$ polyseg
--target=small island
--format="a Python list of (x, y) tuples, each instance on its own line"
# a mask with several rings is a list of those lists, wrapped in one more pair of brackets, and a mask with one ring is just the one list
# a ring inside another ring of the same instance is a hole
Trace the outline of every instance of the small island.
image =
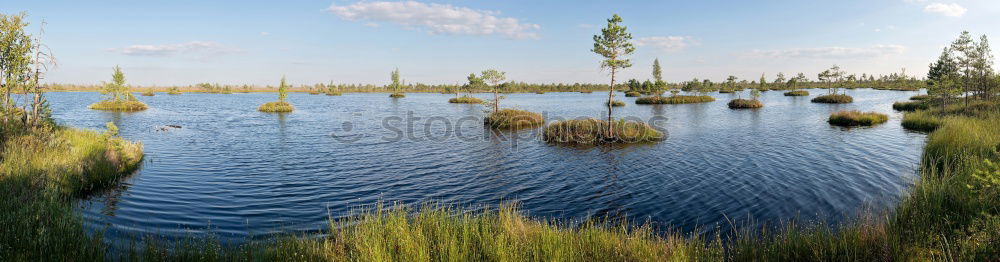
[(625, 102), (624, 102), (620, 100), (615, 100), (608, 102), (612, 107), (621, 107), (625, 106)]
[(745, 99), (739, 98), (731, 100), (728, 104), (729, 109), (749, 109), (760, 108), (764, 106), (762, 102), (759, 99), (761, 91), (757, 89), (751, 89), (751, 99)]
[(929, 108), (930, 106), (926, 101), (919, 100), (915, 101), (901, 101), (893, 103), (892, 108), (898, 111), (909, 111), (924, 110)]
[(496, 129), (519, 129), (539, 126), (544, 124), (544, 117), (540, 114), (524, 110), (510, 109), (500, 109), (499, 104), (502, 97), (498, 94), (501, 92), (501, 83), (505, 80), (506, 76), (505, 72), (492, 69), (482, 71), (480, 78), (491, 87), (494, 95), (493, 101), (487, 102), (488, 107), (492, 107), (492, 111), (484, 118), (484, 124)]
[(871, 126), (883, 123), (888, 120), (888, 115), (876, 112), (846, 111), (840, 111), (831, 114), (828, 120), (828, 124), (839, 126)]
[(483, 103), (483, 100), (474, 97), (468, 96), (460, 96), (462, 97), (457, 97), (449, 99), (448, 102), (451, 103), (455, 103), (474, 104), (478, 104)]
[(391, 72), (391, 79), (392, 83), (390, 84), (389, 88), (393, 93), (388, 96), (391, 98), (404, 98), (405, 94), (402, 91), (404, 84), (400, 78), (400, 73), (398, 68)]
[(631, 121), (619, 120), (615, 121), (610, 124), (605, 120), (589, 119), (584, 119), (580, 120), (571, 120), (559, 121), (551, 124), (546, 127), (543, 134), (543, 140), (552, 143), (577, 144), (629, 143), (643, 143), (656, 142), (661, 140), (665, 137), (663, 133), (644, 123)]
[(286, 102), (287, 94), (287, 84), (284, 75), (281, 79), (278, 89), (278, 96), (279, 100), (277, 101), (265, 103), (258, 107), (258, 111), (262, 112), (273, 113), (281, 113), (290, 112), (294, 111), (294, 107), (290, 103)]
[(674, 95), (670, 96), (650, 96), (637, 98), (635, 102), (637, 104), (678, 104), (699, 103), (714, 102), (715, 98), (705, 95)]
[(784, 96), (808, 96), (811, 94), (807, 91), (803, 90), (792, 90), (794, 91), (790, 91), (784, 92)]
[(90, 105), (88, 108), (96, 110), (116, 111), (125, 112), (140, 111), (148, 109), (147, 105), (137, 100), (135, 96), (130, 91), (125, 82), (125, 76), (120, 67), (118, 66), (113, 67), (112, 82), (108, 83), (105, 83), (103, 90), (101, 92), (106, 95), (106, 99)]
[(853, 102), (853, 97), (847, 95), (841, 94), (830, 94), (826, 95), (818, 96), (811, 100), (811, 102), (816, 103), (844, 104)]

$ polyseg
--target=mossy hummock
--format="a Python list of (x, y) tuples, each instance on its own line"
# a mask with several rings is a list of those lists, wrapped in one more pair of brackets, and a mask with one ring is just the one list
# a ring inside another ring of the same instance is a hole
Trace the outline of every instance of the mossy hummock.
[(625, 92), (625, 96), (628, 97), (640, 97), (641, 95), (641, 93), (636, 91), (627, 91), (629, 92)]
[(144, 96), (155, 96), (155, 92), (151, 90), (149, 91), (143, 92), (139, 95)]
[(699, 103), (714, 102), (715, 98), (708, 96), (691, 96), (679, 95), (677, 96), (655, 96), (641, 97), (636, 99), (636, 104), (678, 104)]
[(796, 90), (792, 91), (789, 91), (784, 93), (784, 96), (808, 96), (811, 94), (807, 91), (803, 90)]
[(277, 101), (273, 102), (269, 102), (262, 105), (258, 107), (258, 111), (262, 112), (275, 113), (291, 112), (294, 111), (294, 106), (287, 102), (281, 101)]
[(645, 123), (621, 120), (614, 121), (611, 126), (613, 133), (609, 136), (608, 131), (608, 122), (604, 120), (590, 119), (582, 119), (580, 120), (568, 120), (555, 122), (547, 126), (543, 134), (543, 139), (548, 142), (574, 144), (630, 143), (639, 143), (656, 142), (664, 139), (664, 134)]
[(483, 100), (478, 98), (467, 96), (461, 96), (463, 97), (458, 97), (449, 99), (448, 102), (451, 103), (455, 103), (474, 104), (478, 104), (483, 103)]
[(908, 99), (912, 100), (916, 100), (918, 101), (923, 100), (927, 100), (931, 98), (931, 96), (927, 95), (914, 95), (916, 96), (912, 96)]
[(846, 111), (841, 111), (832, 113), (828, 119), (828, 123), (839, 126), (871, 126), (883, 123), (888, 120), (888, 116), (885, 114), (874, 112)]
[(853, 103), (853, 97), (847, 95), (837, 94), (832, 94), (830, 95), (826, 95), (818, 96), (812, 99), (811, 102), (816, 103), (827, 103), (836, 104)]
[(404, 98), (405, 96), (405, 94), (401, 93), (393, 93), (389, 95), (389, 97), (394, 98)]
[(139, 101), (129, 101), (125, 100), (119, 101), (115, 101), (105, 100), (90, 105), (88, 108), (96, 110), (116, 111), (127, 112), (136, 111), (140, 111), (148, 109), (147, 105)]
[(760, 108), (764, 106), (762, 102), (758, 100), (748, 99), (732, 99), (728, 104), (729, 109), (745, 109)]
[(893, 103), (892, 108), (898, 111), (909, 111), (924, 110), (929, 108), (929, 104), (927, 102), (918, 100), (919, 101), (905, 101), (897, 102)]
[(502, 109), (495, 112), (492, 112), (484, 118), (484, 123), (494, 128), (503, 129), (516, 129), (532, 127), (536, 127), (544, 124), (544, 117), (540, 114), (528, 111), (512, 109)]
[(611, 102), (610, 101), (610, 105), (614, 107), (621, 107), (625, 106), (625, 102), (619, 100), (615, 100)]

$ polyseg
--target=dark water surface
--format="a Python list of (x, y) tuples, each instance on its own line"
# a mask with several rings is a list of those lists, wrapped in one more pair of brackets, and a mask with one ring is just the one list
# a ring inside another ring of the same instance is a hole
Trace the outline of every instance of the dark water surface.
[[(112, 113), (86, 109), (87, 105), (100, 99), (99, 93), (49, 93), (48, 98), (60, 124), (103, 130), (104, 122), (115, 121), (124, 137), (144, 142), (146, 159), (141, 169), (119, 187), (81, 202), (88, 228), (105, 231), (110, 240), (125, 234), (153, 233), (169, 237), (210, 232), (230, 241), (277, 233), (326, 229), (328, 216), (342, 214), (359, 205), (376, 203), (379, 199), (409, 203), (432, 201), (478, 205), (517, 199), (530, 216), (577, 220), (610, 215), (684, 228), (725, 226), (727, 219), (772, 222), (794, 218), (837, 220), (866, 206), (889, 208), (912, 182), (926, 135), (904, 131), (900, 126), (901, 114), (891, 110), (892, 101), (903, 100), (917, 93), (860, 89), (847, 91), (856, 101), (846, 105), (813, 104), (808, 97), (784, 97), (781, 92), (765, 92), (763, 110), (729, 110), (725, 103), (736, 95), (718, 94), (714, 103), (654, 106), (633, 104), (634, 98), (618, 97), (629, 104), (615, 112), (618, 117), (663, 118), (668, 140), (647, 146), (577, 148), (547, 144), (532, 136), (536, 131), (519, 131), (520, 139), (510, 140), (510, 133), (495, 134), (482, 127), (483, 106), (447, 103), (448, 94), (412, 94), (394, 101), (385, 94), (346, 94), (342, 96), (290, 94), (289, 100), (298, 108), (291, 114), (257, 113), (256, 106), (275, 99), (276, 94), (192, 94), (139, 97), (152, 108), (139, 113)], [(589, 93), (508, 94), (502, 105), (543, 113), (549, 118), (600, 117), (607, 94)], [(844, 129), (826, 124), (829, 113), (843, 109), (872, 110), (890, 114), (890, 122), (871, 128)], [(180, 129), (157, 131), (164, 125), (181, 125)], [(812, 97), (826, 90), (810, 90)]]

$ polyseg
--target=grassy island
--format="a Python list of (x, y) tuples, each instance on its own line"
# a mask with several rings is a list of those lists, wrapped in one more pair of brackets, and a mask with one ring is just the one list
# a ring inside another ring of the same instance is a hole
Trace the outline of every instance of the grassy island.
[(167, 94), (170, 95), (179, 95), (183, 93), (179, 90), (180, 89), (176, 87), (172, 87), (168, 90)]
[(155, 96), (155, 92), (152, 90), (148, 90), (146, 91), (141, 93), (141, 96)]
[(106, 96), (105, 100), (92, 104), (88, 108), (96, 110), (117, 111), (127, 112), (132, 111), (140, 111), (148, 109), (147, 105), (137, 100), (131, 92), (129, 87), (125, 84), (125, 76), (120, 67), (116, 66), (113, 69), (112, 82), (106, 83), (102, 92)]
[(593, 93), (592, 91), (586, 90), (584, 91), (579, 91), (579, 93), (588, 94)]
[(883, 123), (888, 120), (888, 116), (884, 114), (875, 112), (845, 111), (840, 111), (831, 114), (828, 119), (828, 123), (839, 126), (871, 126)]
[(278, 95), (279, 99), (278, 101), (270, 102), (265, 103), (258, 107), (258, 111), (262, 112), (273, 113), (281, 113), (290, 112), (294, 111), (294, 106), (287, 102), (286, 103), (287, 95), (287, 83), (285, 77), (283, 76), (280, 81), (278, 89)]
[(405, 96), (405, 94), (403, 93), (393, 93), (388, 96), (391, 98), (404, 98)]
[(929, 109), (929, 104), (924, 101), (901, 101), (899, 102), (894, 102), (892, 106), (893, 109), (899, 111), (911, 111)]
[(854, 99), (850, 96), (841, 94), (831, 94), (825, 95), (818, 96), (812, 99), (811, 102), (816, 103), (826, 103), (837, 104), (852, 103)]
[(731, 100), (728, 104), (729, 109), (745, 109), (760, 108), (764, 106), (763, 103), (758, 100), (754, 99), (738, 99), (740, 98)]
[(625, 92), (625, 96), (628, 97), (640, 97), (642, 94), (640, 92), (634, 91), (627, 91), (629, 92)]
[(784, 96), (809, 96), (810, 94), (808, 91), (804, 90), (794, 90), (792, 91), (784, 92)]
[(324, 95), (331, 96), (341, 96), (342, 94), (341, 92), (337, 91), (329, 91), (324, 93), (326, 94)]
[(543, 91), (536, 91), (535, 94), (545, 94), (545, 92)]
[(448, 102), (451, 103), (456, 103), (475, 104), (479, 104), (483, 103), (483, 100), (478, 98), (467, 96), (461, 96), (463, 97), (458, 97), (449, 99)]
[(676, 96), (650, 96), (637, 98), (635, 102), (637, 104), (676, 104), (699, 103), (703, 103), (716, 101), (713, 97), (709, 96), (696, 96), (678, 95)]
[(489, 113), (484, 119), (485, 124), (498, 129), (517, 129), (541, 126), (544, 122), (544, 117), (540, 114), (523, 110), (509, 109), (502, 109)]
[(621, 107), (625, 106), (625, 102), (618, 100), (614, 100), (609, 102), (611, 106), (616, 107)]
[(644, 123), (621, 120), (614, 121), (612, 127), (612, 131), (610, 135), (607, 129), (608, 124), (605, 120), (589, 119), (571, 120), (559, 121), (551, 124), (546, 127), (543, 134), (543, 139), (548, 142), (575, 144), (627, 143), (635, 143), (654, 142), (662, 140), (665, 136), (661, 132)]

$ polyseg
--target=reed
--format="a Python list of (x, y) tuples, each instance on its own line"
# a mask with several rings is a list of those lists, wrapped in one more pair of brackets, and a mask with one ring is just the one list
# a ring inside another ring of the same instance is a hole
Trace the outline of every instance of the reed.
[(627, 91), (629, 92), (625, 92), (625, 96), (628, 97), (640, 97), (642, 94), (640, 92), (634, 91)]
[(606, 102), (606, 105), (610, 104), (611, 106), (616, 107), (622, 107), (626, 105), (625, 102), (618, 100), (612, 100), (614, 101)]
[(155, 96), (155, 92), (152, 90), (148, 90), (146, 91), (141, 93), (140, 95), (143, 96)]

